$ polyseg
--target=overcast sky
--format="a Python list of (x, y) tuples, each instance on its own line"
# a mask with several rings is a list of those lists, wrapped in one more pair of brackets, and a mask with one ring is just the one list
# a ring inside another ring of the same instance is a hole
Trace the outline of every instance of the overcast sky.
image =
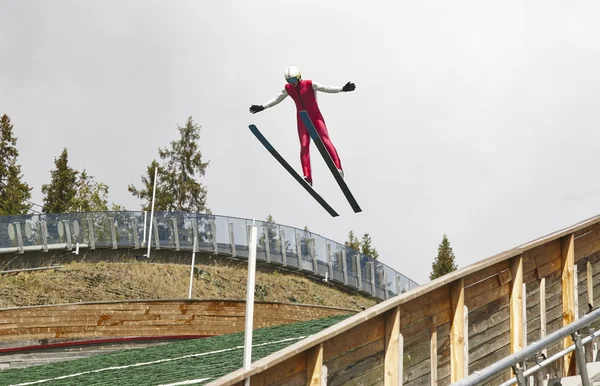
[[(310, 230), (342, 243), (351, 229), (358, 235), (369, 232), (382, 261), (420, 283), (426, 282), (444, 232), (449, 236), (459, 268), (597, 214), (600, 197), (598, 107), (600, 88), (599, 1), (474, 1), (364, 2), (306, 0), (301, 2), (263, 1), (14, 1), (0, 0), (0, 114), (7, 113), (13, 122), (26, 182), (34, 187), (33, 201), (42, 203), (41, 186), (49, 181), (54, 159), (66, 145), (73, 168), (87, 171), (110, 187), (109, 200), (138, 211), (140, 202), (126, 190), (130, 182), (140, 186), (140, 177), (161, 146), (178, 137), (176, 127), (190, 116), (202, 127), (200, 146), (210, 165), (202, 182), (208, 187), (208, 206), (216, 214), (262, 219), (271, 213), (277, 222)], [(353, 93), (319, 94), (319, 103), (345, 170), (346, 180), (364, 212), (354, 214), (313, 144), (311, 151), (315, 188), (341, 215), (333, 219), (281, 167), (247, 129), (253, 122), (296, 169), (301, 171), (294, 105), (291, 99), (253, 116), (248, 111), (249, 105), (266, 103), (284, 86), (283, 70), (292, 64), (300, 67), (304, 78), (339, 87), (351, 80), (358, 86)]]

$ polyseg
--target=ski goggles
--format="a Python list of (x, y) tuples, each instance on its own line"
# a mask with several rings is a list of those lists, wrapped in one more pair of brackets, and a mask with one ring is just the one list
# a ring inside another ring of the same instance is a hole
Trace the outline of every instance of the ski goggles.
[(285, 80), (289, 83), (294, 83), (298, 82), (298, 78), (294, 77), (293, 78), (289, 78)]

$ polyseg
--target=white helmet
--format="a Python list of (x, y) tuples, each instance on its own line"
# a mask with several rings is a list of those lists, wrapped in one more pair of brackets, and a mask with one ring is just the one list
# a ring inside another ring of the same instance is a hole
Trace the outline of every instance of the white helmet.
[(301, 76), (300, 70), (295, 66), (291, 66), (287, 68), (284, 73), (284, 76), (286, 80), (290, 79), (295, 78), (298, 80), (300, 80)]

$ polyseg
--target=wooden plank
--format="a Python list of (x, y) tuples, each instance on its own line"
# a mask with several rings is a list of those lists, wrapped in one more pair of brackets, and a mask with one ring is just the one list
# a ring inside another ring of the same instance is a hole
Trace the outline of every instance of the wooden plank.
[(385, 342), (384, 377), (384, 386), (399, 386), (399, 366), (401, 366), (398, 359), (398, 349), (400, 330), (400, 306), (386, 312), (385, 317)]
[(510, 335), (511, 353), (515, 353), (523, 348), (523, 338), (524, 336), (523, 329), (523, 260), (522, 255), (511, 258), (511, 275), (513, 279), (511, 283), (510, 304)]
[(453, 315), (450, 336), (451, 334), (451, 346), (450, 346), (452, 362), (451, 363), (451, 381), (456, 382), (464, 377), (464, 307), (465, 303), (464, 296), (465, 291), (463, 279), (460, 279), (450, 285), (450, 293), (452, 304)]
[(464, 278), (465, 285), (465, 289), (479, 282), (492, 276), (496, 276), (501, 272), (509, 269), (509, 260), (504, 260), (506, 261), (501, 261), (486, 268), (479, 271), (474, 272)]
[[(566, 235), (562, 240), (562, 294), (563, 316), (563, 326), (566, 326), (575, 321), (575, 300), (574, 290), (575, 286), (574, 279), (574, 262), (575, 258), (574, 247), (574, 234)], [(564, 376), (568, 376), (575, 375), (575, 361), (574, 352), (564, 355)], [(563, 348), (570, 346), (573, 342), (572, 337), (568, 336), (563, 339)]]
[(324, 380), (322, 371), (323, 367), (323, 344), (321, 343), (313, 347), (306, 352), (306, 386), (321, 386)]
[(324, 361), (362, 346), (385, 337), (385, 325), (383, 315), (379, 315), (368, 323), (358, 325), (342, 334), (335, 336), (323, 341), (324, 349)]
[(334, 384), (337, 379), (346, 377), (346, 373), (352, 373), (356, 365), (362, 362), (365, 358), (369, 358), (384, 352), (384, 339), (380, 339), (362, 346), (354, 350), (349, 351), (341, 355), (331, 358), (324, 362), (324, 364), (328, 369), (328, 384)]
[(489, 291), (482, 293), (478, 296), (465, 301), (465, 305), (471, 310), (475, 310), (501, 298), (510, 294), (510, 283), (506, 283), (508, 284), (501, 285)]
[(432, 316), (431, 325), (430, 348), (430, 378), (431, 386), (436, 386), (438, 381), (437, 374), (438, 365), (437, 354), (437, 349), (438, 351), (437, 345), (438, 341), (437, 328), (437, 320)]
[(294, 356), (290, 357), (274, 366), (267, 369), (263, 372), (252, 376), (251, 381), (252, 386), (265, 386), (274, 384), (278, 381), (295, 375), (301, 372), (306, 374), (307, 360), (306, 352), (301, 352)]

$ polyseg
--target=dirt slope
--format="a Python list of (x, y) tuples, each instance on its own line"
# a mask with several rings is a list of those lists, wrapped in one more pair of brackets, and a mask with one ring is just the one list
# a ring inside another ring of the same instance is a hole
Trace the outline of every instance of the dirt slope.
[[(0, 275), (0, 308), (113, 300), (173, 299), (187, 298), (189, 289), (190, 267), (176, 264), (124, 263), (78, 263), (65, 264), (59, 269)], [(360, 295), (345, 293), (326, 283), (320, 283), (302, 276), (284, 272), (267, 273), (257, 272), (255, 292), (255, 300), (263, 301), (290, 302), (340, 307), (358, 310), (370, 307), (379, 301)], [(196, 266), (193, 285), (193, 299), (238, 299), (245, 300), (246, 292), (247, 271), (243, 268), (210, 266)]]

